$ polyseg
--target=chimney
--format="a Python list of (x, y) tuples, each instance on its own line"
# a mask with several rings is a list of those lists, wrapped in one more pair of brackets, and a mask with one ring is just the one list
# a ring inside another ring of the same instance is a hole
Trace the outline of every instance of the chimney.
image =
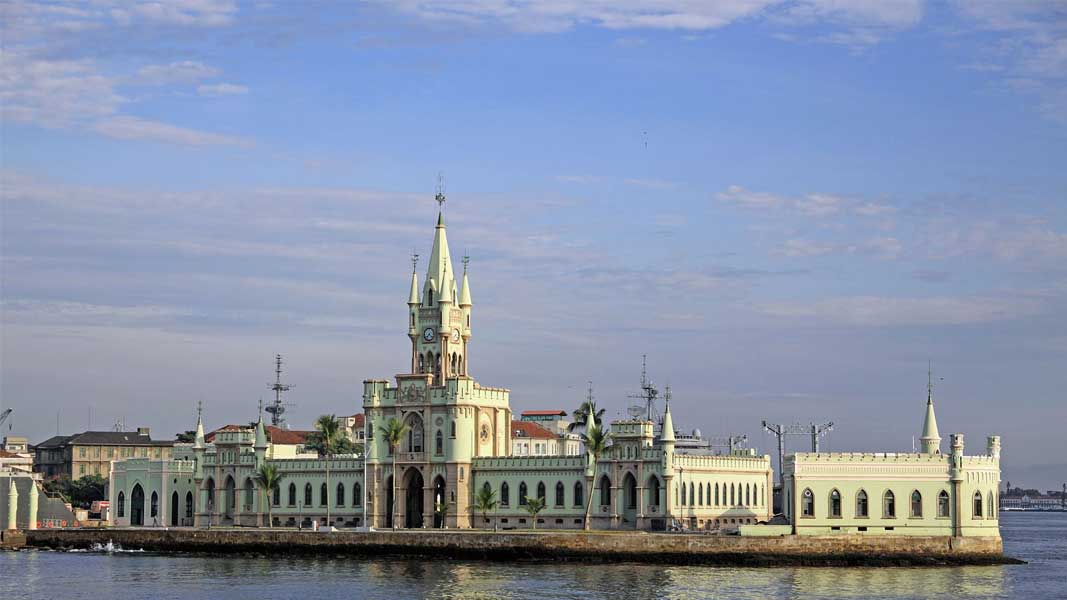
[(138, 435), (149, 436), (150, 434), (150, 428), (148, 427), (138, 427), (137, 430)]

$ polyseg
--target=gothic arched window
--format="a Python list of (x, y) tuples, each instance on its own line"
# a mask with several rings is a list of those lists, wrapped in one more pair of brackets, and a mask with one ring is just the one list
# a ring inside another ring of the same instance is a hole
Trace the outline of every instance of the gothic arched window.
[(503, 482), (501, 485), (501, 491), (500, 495), (501, 497), (500, 504), (507, 507), (510, 503), (510, 499), (509, 486), (507, 482)]
[(345, 505), (345, 488), (343, 482), (339, 482), (337, 485), (336, 496), (336, 505), (340, 507)]
[(973, 518), (982, 518), (983, 514), (983, 499), (982, 495), (980, 491), (976, 491), (973, 497)]
[(910, 507), (910, 516), (917, 518), (922, 517), (923, 512), (922, 507), (922, 498), (921, 494), (918, 490), (912, 491)]
[(704, 489), (702, 483), (696, 487), (698, 487), (698, 499), (696, 504), (700, 506), (704, 506)]
[(311, 506), (313, 502), (312, 497), (312, 487), (310, 483), (305, 484), (304, 497), (304, 506)]
[(883, 502), (883, 514), (884, 518), (895, 518), (895, 495), (891, 490), (887, 490), (884, 495)]
[(361, 485), (357, 482), (353, 484), (353, 506), (360, 506), (362, 501), (361, 494), (362, 490)]
[(443, 435), (441, 430), (437, 430), (435, 436), (435, 454), (439, 455), (443, 454)]
[(117, 517), (124, 517), (125, 509), (125, 497), (124, 492), (120, 491), (117, 500), (118, 504), (117, 511)]
[(869, 506), (867, 493), (862, 489), (857, 493), (856, 500), (856, 517), (866, 518), (869, 514)]
[(611, 504), (611, 483), (608, 477), (605, 474), (600, 481), (600, 504), (608, 508)]
[(948, 518), (950, 515), (950, 501), (948, 492), (945, 489), (938, 493), (938, 501), (937, 516), (941, 518)]
[(565, 486), (561, 481), (557, 483), (555, 490), (555, 506), (563, 506), (565, 503)]
[(272, 488), (272, 504), (275, 506), (279, 506), (281, 502), (281, 493), (280, 488), (276, 483)]
[(841, 495), (837, 488), (831, 491), (829, 499), (830, 517), (839, 518), (842, 516)]
[(519, 500), (518, 502), (521, 507), (527, 504), (527, 486), (525, 482), (521, 482), (519, 489)]
[(290, 483), (288, 490), (288, 506), (296, 506), (296, 488), (295, 483)]
[(328, 503), (328, 490), (327, 486), (325, 482), (323, 482), (320, 487), (320, 505), (325, 507)]
[(801, 505), (801, 516), (806, 517), (814, 517), (815, 513), (814, 502), (814, 497), (810, 489), (805, 489), (802, 494)]
[[(154, 517), (158, 516), (158, 510), (159, 506), (158, 499), (158, 495), (154, 490), (151, 495), (150, 510), (150, 516)], [(980, 500), (980, 493), (979, 495), (978, 495)]]
[(720, 506), (719, 484), (715, 482), (714, 493), (714, 503), (716, 506)]
[(540, 500), (546, 500), (546, 487), (543, 482), (539, 482), (537, 488), (537, 498)]

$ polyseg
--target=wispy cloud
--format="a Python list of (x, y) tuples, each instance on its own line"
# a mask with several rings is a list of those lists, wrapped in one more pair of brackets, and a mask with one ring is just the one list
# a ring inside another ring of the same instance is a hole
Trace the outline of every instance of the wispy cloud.
[(145, 140), (194, 146), (218, 145), (248, 147), (253, 145), (251, 141), (237, 136), (230, 136), (184, 128), (164, 123), (128, 116), (117, 116), (98, 121), (90, 126), (91, 130), (109, 137), (126, 140)]
[(825, 299), (807, 302), (778, 302), (762, 304), (759, 309), (767, 315), (793, 319), (803, 319), (848, 326), (927, 326), (976, 324), (1015, 319), (1037, 315), (1045, 309), (1043, 302), (1035, 298), (1003, 297), (915, 297), (852, 296)]
[(248, 87), (229, 83), (219, 83), (217, 84), (208, 84), (197, 86), (197, 93), (201, 96), (214, 97), (240, 95), (244, 95), (248, 93)]

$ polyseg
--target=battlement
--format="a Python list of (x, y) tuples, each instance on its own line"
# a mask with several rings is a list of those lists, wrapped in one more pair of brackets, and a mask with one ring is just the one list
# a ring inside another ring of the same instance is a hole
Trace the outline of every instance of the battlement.
[(675, 466), (685, 469), (700, 468), (727, 470), (735, 470), (770, 469), (770, 456), (709, 455), (675, 454), (674, 459)]
[(885, 463), (890, 462), (905, 463), (948, 464), (949, 455), (929, 454), (916, 452), (912, 453), (879, 453), (857, 452), (828, 452), (824, 453), (798, 452), (785, 458), (785, 463), (824, 463), (828, 462), (847, 463), (865, 462), (876, 463)]
[(586, 465), (586, 458), (582, 456), (544, 456), (530, 457), (525, 456), (521, 457), (482, 457), (474, 458), (472, 462), (472, 470), (477, 472), (486, 471), (515, 470), (571, 469), (578, 470), (584, 470)]

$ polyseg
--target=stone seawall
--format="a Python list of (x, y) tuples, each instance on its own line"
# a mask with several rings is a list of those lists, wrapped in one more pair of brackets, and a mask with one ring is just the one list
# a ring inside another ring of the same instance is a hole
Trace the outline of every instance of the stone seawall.
[(848, 535), (759, 538), (681, 534), (546, 532), (423, 531), (344, 532), (328, 533), (289, 530), (179, 529), (105, 529), (101, 530), (39, 530), (26, 532), (28, 546), (58, 549), (86, 548), (111, 541), (127, 549), (162, 551), (280, 555), (321, 554), (503, 560), (519, 559), (657, 562), (695, 564), (844, 566), (851, 565), (885, 566), (916, 565), (1000, 564), (1018, 562), (1004, 557), (1000, 538), (963, 538)]

